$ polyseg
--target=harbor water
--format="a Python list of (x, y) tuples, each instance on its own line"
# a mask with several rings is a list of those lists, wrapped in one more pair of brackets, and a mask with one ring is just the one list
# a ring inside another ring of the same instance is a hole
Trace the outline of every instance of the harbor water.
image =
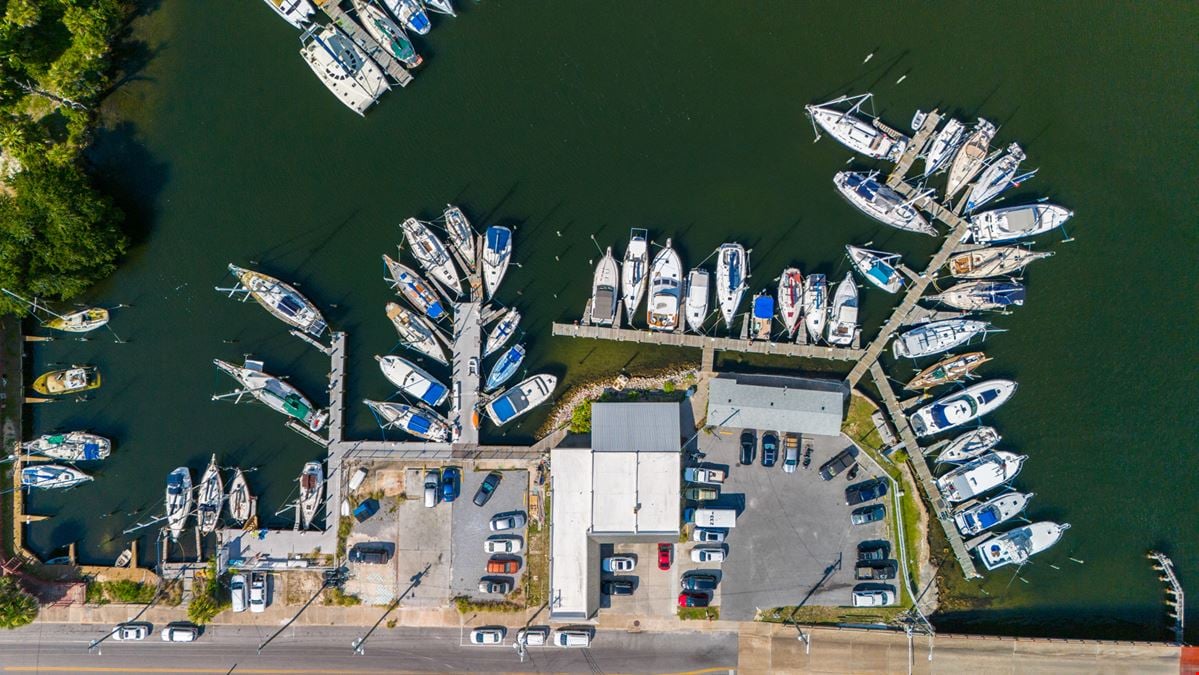
[[(153, 527), (125, 536), (121, 531), (160, 512), (166, 474), (184, 464), (198, 476), (213, 452), (224, 466), (246, 467), (265, 522), (286, 527), (301, 465), (324, 454), (263, 406), (210, 401), (236, 384), (211, 364), (252, 356), (323, 405), (329, 361), (253, 303), (240, 303), (212, 289), (231, 284), (227, 263), (251, 266), (295, 283), (349, 339), (347, 438), (383, 437), (361, 400), (391, 394), (372, 355), (403, 352), (383, 312), (389, 299), (380, 255), (395, 254), (404, 217), (436, 218), (446, 202), (460, 204), (477, 228), (503, 223), (515, 229), (514, 261), (497, 299), (522, 311), (527, 373), (554, 372), (564, 388), (623, 369), (633, 373), (699, 359), (695, 352), (550, 337), (550, 324), (582, 315), (599, 246), (621, 253), (630, 227), (646, 227), (658, 244), (671, 237), (687, 268), (703, 262), (720, 242), (734, 238), (752, 249), (751, 291), (769, 287), (788, 264), (837, 279), (848, 271), (842, 247), (850, 242), (903, 253), (910, 267), (922, 267), (937, 244), (932, 238), (885, 229), (851, 209), (832, 189), (833, 172), (865, 164), (828, 138), (816, 144), (802, 106), (847, 93), (873, 90), (882, 120), (905, 131), (915, 109), (936, 107), (970, 123), (981, 114), (1001, 125), (996, 146), (1019, 140), (1039, 173), (1004, 204), (1046, 196), (1075, 210), (1066, 244), (1057, 233), (1036, 241), (1057, 254), (1027, 270), (1028, 304), (994, 321), (1008, 331), (988, 338), (986, 376), (1013, 377), (1021, 389), (990, 421), (1004, 436), (1003, 447), (1031, 456), (1015, 485), (1036, 493), (1027, 516), (1073, 523), (1061, 544), (1021, 569), (1003, 568), (982, 581), (952, 583), (946, 611), (933, 619), (941, 630), (1153, 640), (1170, 638), (1161, 585), (1144, 554), (1151, 547), (1173, 555), (1186, 585), (1199, 567), (1199, 515), (1190, 493), (1197, 460), (1195, 263), (1196, 107), (1199, 20), (1193, 3), (1062, 3), (825, 5), (788, 3), (640, 3), (632, 13), (601, 4), (459, 0), (459, 18), (436, 18), (432, 34), (417, 41), (426, 62), (409, 88), (388, 93), (361, 119), (328, 93), (298, 55), (298, 34), (261, 3), (163, 3), (135, 22), (140, 67), (109, 100), (90, 160), (126, 210), (135, 244), (120, 270), (89, 299), (114, 309), (110, 332), (27, 345), (34, 371), (82, 361), (101, 367), (105, 385), (87, 401), (29, 406), (26, 435), (83, 427), (116, 439), (112, 458), (91, 467), (98, 480), (66, 492), (33, 494), (29, 510), (52, 517), (27, 528), (27, 542), (43, 556), (61, 555), (72, 541), (85, 562), (109, 563), (133, 536), (152, 537)], [(894, 299), (872, 288), (862, 295), (866, 338), (873, 337)], [(549, 412), (545, 407), (501, 435), (488, 426), (485, 441), (528, 441)], [(894, 378), (907, 380), (912, 363), (887, 363)]]

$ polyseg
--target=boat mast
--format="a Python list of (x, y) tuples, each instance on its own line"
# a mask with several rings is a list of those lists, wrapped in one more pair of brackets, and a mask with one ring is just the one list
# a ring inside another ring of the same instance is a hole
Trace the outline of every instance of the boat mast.
[(31, 301), (5, 288), (0, 288), (4, 293), (16, 299), (29, 306), (32, 313), (36, 314), (37, 310), (41, 309), (57, 318), (61, 319), (65, 321), (65, 317), (54, 312), (47, 307), (39, 305), (35, 300)]

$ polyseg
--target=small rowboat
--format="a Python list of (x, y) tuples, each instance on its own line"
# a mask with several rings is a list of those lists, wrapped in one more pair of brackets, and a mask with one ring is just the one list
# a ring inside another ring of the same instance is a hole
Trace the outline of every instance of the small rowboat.
[(113, 567), (121, 568), (128, 567), (132, 560), (132, 550), (127, 548), (128, 549), (123, 550), (114, 563)]
[(921, 390), (959, 381), (968, 377), (972, 371), (991, 359), (982, 352), (971, 352), (958, 356), (950, 355), (933, 365), (923, 370), (906, 385), (904, 389), (913, 390)]

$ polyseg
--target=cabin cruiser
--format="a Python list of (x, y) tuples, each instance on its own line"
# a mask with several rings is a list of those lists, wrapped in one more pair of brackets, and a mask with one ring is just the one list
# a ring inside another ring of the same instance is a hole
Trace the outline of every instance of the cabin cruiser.
[(592, 298), (590, 310), (590, 323), (601, 326), (612, 326), (616, 321), (618, 309), (619, 268), (613, 255), (611, 247), (608, 247), (604, 257), (600, 260), (593, 277)]
[(490, 401), (486, 406), (486, 413), (496, 426), (501, 426), (525, 414), (534, 407), (548, 400), (557, 384), (557, 379), (554, 375), (538, 374), (523, 381)]
[(1010, 564), (1024, 565), (1030, 557), (1049, 548), (1058, 542), (1065, 531), (1070, 528), (1070, 524), (1060, 524), (1049, 521), (1042, 521), (1014, 529), (987, 540), (976, 547), (975, 551), (983, 565), (989, 571)]
[(1038, 235), (1063, 226), (1072, 216), (1073, 212), (1055, 204), (1033, 204), (1001, 208), (984, 212), (971, 217), (968, 222), (969, 229), (966, 238), (981, 244), (1010, 241)]
[(697, 333), (703, 333), (703, 325), (707, 317), (709, 304), (710, 292), (709, 288), (710, 276), (708, 272), (700, 267), (690, 271), (687, 280), (685, 306), (686, 310), (685, 317), (688, 328)]
[(954, 520), (960, 532), (967, 537), (972, 536), (1003, 523), (1021, 513), (1034, 495), (1032, 493), (1008, 492), (994, 497), (984, 502), (954, 512)]
[(843, 346), (851, 344), (857, 331), (858, 309), (858, 291), (851, 272), (847, 272), (845, 278), (838, 284), (830, 307), (827, 337), (828, 344)]
[(961, 391), (950, 394), (921, 408), (908, 417), (913, 431), (918, 436), (930, 436), (959, 426), (991, 412), (1005, 403), (1016, 390), (1017, 385), (1014, 381), (1002, 379), (993, 379), (972, 384)]
[(647, 303), (647, 324), (651, 330), (672, 331), (678, 327), (679, 321), (681, 294), (681, 259), (671, 246), (672, 241), (667, 239), (666, 245), (654, 258), (650, 270), (650, 291)]
[(361, 116), (384, 93), (390, 89), (390, 85), (383, 71), (354, 43), (352, 39), (333, 24), (328, 24), (318, 30), (315, 26), (307, 34), (300, 53), (314, 73), (341, 102)]
[(936, 485), (944, 497), (951, 503), (957, 503), (971, 499), (991, 490), (1013, 479), (1019, 472), (1027, 456), (1004, 451), (992, 451), (964, 464), (936, 479)]

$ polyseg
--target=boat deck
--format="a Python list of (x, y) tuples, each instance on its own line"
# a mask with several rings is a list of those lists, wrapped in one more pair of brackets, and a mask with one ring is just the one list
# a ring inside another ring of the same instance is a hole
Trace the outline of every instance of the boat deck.
[(354, 43), (364, 50), (375, 63), (379, 65), (392, 81), (402, 86), (407, 86), (413, 79), (412, 74), (347, 13), (341, 7), (341, 0), (314, 0), (317, 7), (328, 15), (335, 25), (348, 35)]

